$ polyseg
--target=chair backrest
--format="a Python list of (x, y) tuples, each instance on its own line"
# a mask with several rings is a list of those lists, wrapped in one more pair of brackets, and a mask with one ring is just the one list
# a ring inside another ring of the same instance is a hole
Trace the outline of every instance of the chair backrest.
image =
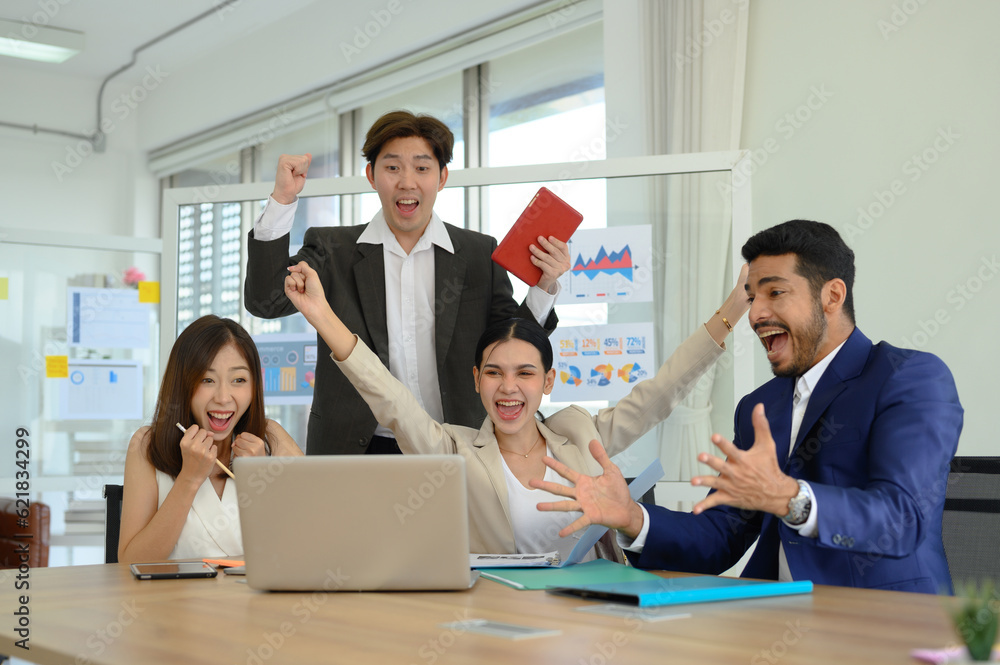
[(108, 484), (104, 486), (103, 494), (106, 500), (105, 543), (105, 563), (118, 563), (118, 550), (120, 530), (123, 485)]
[(1000, 457), (956, 457), (951, 461), (942, 525), (942, 537), (953, 583), (957, 586), (966, 581), (979, 583), (989, 578), (1000, 584), (1000, 511)]

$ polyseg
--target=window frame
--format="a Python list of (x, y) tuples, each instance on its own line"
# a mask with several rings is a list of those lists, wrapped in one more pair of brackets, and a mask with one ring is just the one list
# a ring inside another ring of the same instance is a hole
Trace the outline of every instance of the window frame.
[[(752, 166), (750, 152), (743, 151), (648, 156), (516, 166), (474, 168), (457, 170), (450, 175), (447, 187), (475, 188), (493, 185), (701, 173), (706, 172), (729, 172), (732, 216), (730, 239), (730, 277), (734, 282), (742, 264), (738, 249), (752, 231), (750, 194)], [(176, 221), (181, 206), (207, 202), (213, 203), (262, 200), (269, 195), (272, 183), (249, 183), (216, 187), (210, 192), (198, 187), (168, 189), (163, 192), (161, 215), (172, 222), (164, 224), (162, 270), (160, 348), (171, 348), (176, 335), (178, 225)], [(322, 196), (339, 196), (365, 193), (371, 189), (364, 175), (313, 180), (304, 198)], [(733, 397), (736, 401), (754, 388), (754, 354), (738, 354), (734, 359)], [(165, 368), (166, 357), (161, 355), (161, 376)]]

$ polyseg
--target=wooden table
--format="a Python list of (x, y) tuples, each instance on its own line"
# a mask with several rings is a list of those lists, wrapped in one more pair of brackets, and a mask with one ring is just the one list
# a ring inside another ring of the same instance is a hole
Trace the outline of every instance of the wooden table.
[[(573, 611), (595, 603), (531, 591), (518, 591), (482, 578), (470, 592), (268, 593), (252, 591), (238, 578), (220, 574), (216, 579), (136, 581), (125, 564), (31, 569), (28, 605), (30, 616), (30, 652), (15, 648), (14, 612), (19, 606), (13, 571), (0, 571), (0, 652), (38, 663), (119, 663), (123, 664), (192, 663), (268, 665), (280, 663), (482, 663), (607, 665), (613, 663), (877, 664), (911, 663), (910, 650), (917, 647), (941, 647), (955, 643), (945, 609), (955, 600), (926, 595), (818, 586), (811, 595), (678, 606), (677, 611), (691, 613), (691, 618), (652, 622)], [(561, 630), (561, 636), (514, 641), (445, 629), (439, 624), (472, 617)]]

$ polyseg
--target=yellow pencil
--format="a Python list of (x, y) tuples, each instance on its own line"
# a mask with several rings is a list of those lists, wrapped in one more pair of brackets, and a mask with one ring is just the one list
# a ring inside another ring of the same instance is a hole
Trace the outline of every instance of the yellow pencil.
[[(218, 459), (216, 459), (215, 462), (229, 477), (235, 480), (234, 474)], [(186, 433), (186, 429), (179, 423), (175, 423), (182, 433)]]

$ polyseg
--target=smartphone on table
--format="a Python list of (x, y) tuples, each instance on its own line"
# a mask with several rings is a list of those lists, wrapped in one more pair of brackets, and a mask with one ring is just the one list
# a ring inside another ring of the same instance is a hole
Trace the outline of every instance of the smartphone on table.
[(217, 576), (217, 570), (211, 566), (201, 561), (193, 562), (176, 562), (134, 563), (129, 566), (135, 578), (141, 580), (198, 578), (213, 578)]

